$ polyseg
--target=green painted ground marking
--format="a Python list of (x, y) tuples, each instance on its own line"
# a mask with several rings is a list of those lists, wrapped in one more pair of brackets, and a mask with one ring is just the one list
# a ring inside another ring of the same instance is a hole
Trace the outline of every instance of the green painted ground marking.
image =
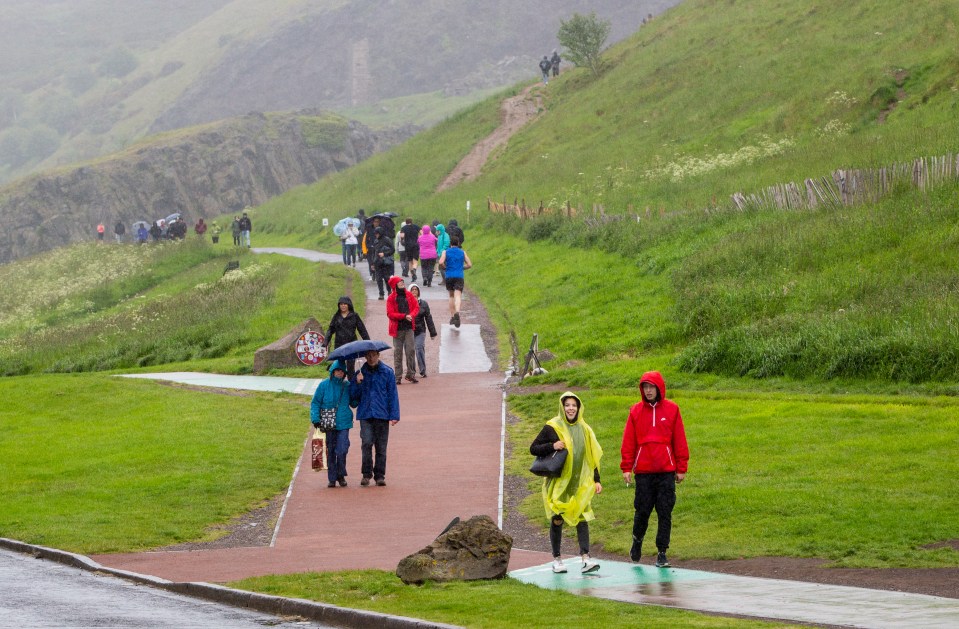
[(548, 589), (563, 590), (572, 590), (604, 588), (615, 588), (660, 583), (673, 583), (685, 581), (697, 581), (721, 578), (725, 575), (700, 571), (670, 568), (658, 568), (651, 566), (604, 560), (600, 560), (601, 567), (598, 571), (585, 575), (580, 572), (582, 564), (580, 559), (574, 558), (563, 561), (569, 571), (564, 574), (553, 573), (551, 563), (509, 572), (510, 576), (520, 581)]

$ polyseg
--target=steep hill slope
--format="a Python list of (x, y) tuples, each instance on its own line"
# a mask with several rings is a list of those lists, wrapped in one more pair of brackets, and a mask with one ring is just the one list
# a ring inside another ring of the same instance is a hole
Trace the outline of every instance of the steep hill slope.
[(255, 114), (168, 134), (91, 164), (33, 177), (0, 189), (0, 263), (74, 242), (92, 239), (96, 224), (102, 222), (110, 227), (119, 220), (129, 229), (135, 220), (153, 221), (178, 211), (192, 224), (196, 219), (237, 211), (356, 164), (410, 136), (412, 129), (376, 133), (362, 125), (325, 112), (306, 111), (295, 114)]
[[(115, 1), (28, 3), (17, 1), (0, 8), (0, 28), (8, 36), (0, 48), (20, 63), (0, 63), (0, 81), (0, 179), (118, 151), (150, 131), (173, 129), (252, 112), (320, 107), (339, 109), (417, 94), (433, 100), (482, 92), (534, 74), (537, 59), (557, 46), (555, 38), (560, 18), (593, 9), (614, 22), (613, 38), (621, 38), (635, 31), (646, 16), (674, 4), (675, 0), (611, 1), (568, 0), (521, 3), (489, 2), (477, 7), (463, 0), (452, 2), (399, 0), (381, 3), (346, 0), (260, 2), (255, 0), (207, 0), (187, 6), (147, 0), (134, 9)], [(42, 46), (34, 61), (29, 51)]]

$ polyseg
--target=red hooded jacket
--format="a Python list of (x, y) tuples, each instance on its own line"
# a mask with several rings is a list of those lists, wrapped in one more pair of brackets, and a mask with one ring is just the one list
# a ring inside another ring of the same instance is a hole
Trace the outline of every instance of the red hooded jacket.
[(405, 318), (407, 314), (411, 315), (412, 319), (411, 324), (415, 334), (415, 320), (419, 310), (419, 305), (415, 296), (408, 290), (404, 291), (409, 309), (409, 313), (400, 312), (397, 306), (397, 296), (396, 285), (403, 279), (398, 276), (393, 276), (387, 281), (392, 291), (386, 301), (386, 312), (389, 319), (389, 323), (388, 332), (391, 337), (396, 337), (398, 330), (399, 322)]
[(621, 471), (639, 474), (669, 472), (686, 473), (688, 465), (689, 452), (679, 407), (665, 397), (666, 389), (664, 380), (659, 372), (647, 372), (642, 376), (640, 384), (648, 382), (654, 384), (659, 392), (658, 402), (652, 404), (646, 401), (645, 397), (631, 408), (625, 427), (621, 450)]

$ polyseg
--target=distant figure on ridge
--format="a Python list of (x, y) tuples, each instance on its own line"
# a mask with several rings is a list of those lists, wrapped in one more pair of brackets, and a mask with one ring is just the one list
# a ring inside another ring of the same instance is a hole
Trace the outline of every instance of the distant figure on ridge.
[(252, 230), (252, 222), (245, 211), (240, 219), (240, 226), (243, 245), (244, 243), (247, 248), (251, 248), (250, 234)]
[(123, 242), (123, 239), (126, 231), (125, 226), (123, 222), (118, 220), (115, 225), (114, 228), (115, 239), (118, 244)]
[(555, 77), (559, 75), (560, 70), (561, 58), (557, 51), (558, 50), (553, 50), (552, 56), (550, 60), (551, 64), (552, 74)]
[(543, 84), (548, 85), (549, 79), (549, 74), (552, 67), (552, 63), (545, 54), (539, 64), (542, 75)]
[(194, 227), (195, 232), (198, 237), (203, 238), (208, 228), (207, 224), (205, 223), (202, 217), (198, 219), (198, 220)]

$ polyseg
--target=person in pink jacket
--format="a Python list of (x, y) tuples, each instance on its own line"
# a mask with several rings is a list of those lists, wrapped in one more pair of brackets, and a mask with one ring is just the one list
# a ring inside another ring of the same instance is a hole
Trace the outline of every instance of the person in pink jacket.
[(634, 519), (630, 557), (635, 563), (640, 560), (643, 541), (651, 512), (655, 508), (658, 521), (656, 543), (657, 551), (656, 567), (670, 567), (666, 552), (670, 544), (672, 511), (676, 501), (676, 484), (684, 481), (688, 469), (689, 451), (679, 406), (666, 398), (666, 385), (660, 372), (651, 371), (644, 374), (640, 381), (642, 400), (631, 407), (625, 426), (621, 450), (621, 468), (627, 487), (635, 477)]
[(429, 225), (423, 225), (418, 239), (419, 251), (419, 256), (422, 268), (422, 275), (424, 286), (430, 287), (434, 273), (436, 261), (438, 257), (437, 246), (437, 237), (431, 231)]

